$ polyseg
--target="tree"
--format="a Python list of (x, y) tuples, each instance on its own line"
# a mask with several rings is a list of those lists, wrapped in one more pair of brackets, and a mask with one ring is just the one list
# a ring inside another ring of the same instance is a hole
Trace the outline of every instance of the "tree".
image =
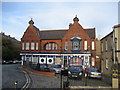
[(2, 56), (3, 60), (11, 60), (20, 59), (20, 54), (19, 56), (20, 52), (20, 45), (21, 44), (17, 43), (10, 38), (4, 37), (2, 37)]

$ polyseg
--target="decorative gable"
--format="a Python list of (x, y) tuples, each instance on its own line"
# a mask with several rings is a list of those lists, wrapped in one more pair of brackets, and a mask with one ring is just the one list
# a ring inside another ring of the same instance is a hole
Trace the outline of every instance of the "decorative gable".
[(24, 33), (23, 37), (20, 39), (23, 41), (39, 41), (40, 40), (39, 36), (39, 32), (38, 28), (36, 28), (33, 24), (35, 23), (32, 21), (33, 20), (29, 21), (29, 25), (30, 24)]

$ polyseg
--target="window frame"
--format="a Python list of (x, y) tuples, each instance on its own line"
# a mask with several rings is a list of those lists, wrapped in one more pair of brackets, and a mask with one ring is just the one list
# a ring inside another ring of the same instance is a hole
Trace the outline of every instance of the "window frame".
[(84, 50), (87, 50), (88, 49), (87, 46), (88, 43), (85, 39), (84, 44)]
[(107, 70), (108, 68), (108, 59), (105, 60), (105, 66)]
[(38, 50), (39, 46), (38, 48), (39, 45), (37, 41), (36, 43), (36, 48), (34, 49)]
[(68, 50), (68, 42), (65, 42), (65, 50)]
[(26, 42), (26, 46), (25, 49), (28, 50), (30, 49), (30, 43), (28, 42)]
[(31, 50), (35, 50), (35, 43), (33, 42), (31, 42)]
[(96, 42), (92, 41), (92, 48), (90, 49), (95, 50), (95, 43)]
[(25, 50), (25, 44), (26, 43), (22, 42), (22, 50)]

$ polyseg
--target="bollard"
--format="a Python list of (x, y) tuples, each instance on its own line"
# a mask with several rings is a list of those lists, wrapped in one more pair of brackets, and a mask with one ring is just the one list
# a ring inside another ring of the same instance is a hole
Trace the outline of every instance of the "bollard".
[(114, 67), (112, 71), (113, 72), (112, 75), (112, 88), (119, 88), (119, 78), (118, 74), (119, 76), (118, 71), (118, 67)]

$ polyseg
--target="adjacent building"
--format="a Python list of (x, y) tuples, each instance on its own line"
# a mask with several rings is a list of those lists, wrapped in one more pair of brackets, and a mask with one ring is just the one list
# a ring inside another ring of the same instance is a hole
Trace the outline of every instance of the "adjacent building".
[(119, 64), (120, 62), (120, 24), (117, 25), (116, 24), (113, 28), (113, 31), (101, 39), (101, 71), (106, 75), (111, 77), (112, 75), (112, 69), (115, 64)]
[(69, 24), (69, 28), (64, 30), (39, 30), (35, 25), (34, 27), (34, 23), (32, 19), (29, 21), (29, 25), (25, 32), (24, 33), (21, 39), (21, 52), (20, 54), (22, 58), (23, 62), (23, 64), (27, 64), (28, 65), (32, 63), (33, 64), (37, 64), (37, 63), (41, 64), (45, 64), (49, 65), (54, 64), (60, 64), (64, 66), (69, 65), (81, 65), (84, 67), (82, 68), (89, 67), (95, 67), (96, 57), (96, 32), (95, 28), (89, 28), (85, 29), (79, 24), (79, 20), (76, 15), (76, 17), (73, 19), (74, 23), (73, 24)]

